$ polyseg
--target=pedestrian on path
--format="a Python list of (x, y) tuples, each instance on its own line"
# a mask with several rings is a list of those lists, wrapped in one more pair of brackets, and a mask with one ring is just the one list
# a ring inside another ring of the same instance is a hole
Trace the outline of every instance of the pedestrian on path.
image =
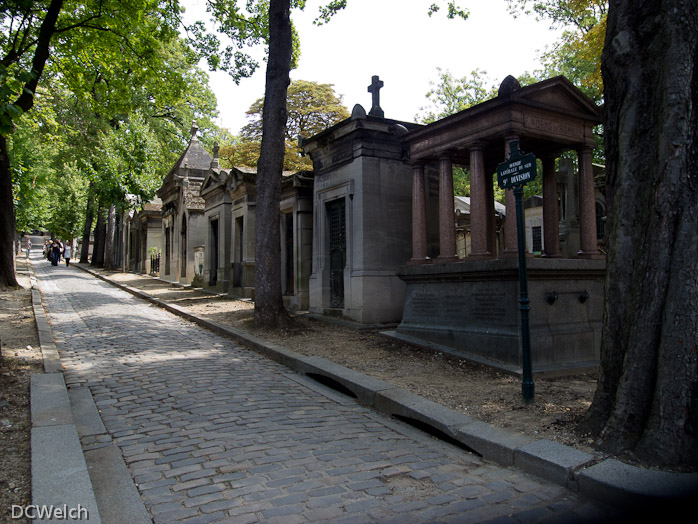
[(71, 255), (71, 243), (66, 243), (63, 252), (63, 257), (65, 261), (67, 267), (69, 266)]
[(28, 235), (27, 237), (26, 240), (26, 256), (29, 260), (30, 252), (32, 244), (30, 239)]
[(51, 248), (51, 265), (53, 266), (57, 266), (60, 258), (60, 245), (57, 240), (54, 240), (54, 241)]

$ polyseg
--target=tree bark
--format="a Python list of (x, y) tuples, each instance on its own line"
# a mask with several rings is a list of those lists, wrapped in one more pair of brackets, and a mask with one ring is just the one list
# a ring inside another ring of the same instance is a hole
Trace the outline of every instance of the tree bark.
[(85, 222), (83, 230), (80, 258), (80, 263), (88, 263), (89, 259), (90, 245), (90, 241), (94, 216), (93, 206), (94, 204), (94, 187), (92, 182), (90, 182), (88, 190), (87, 209), (86, 208)]
[(609, 4), (608, 27), (602, 62), (605, 94), (605, 144), (607, 163), (607, 209), (610, 227), (606, 296), (601, 348), (601, 370), (597, 391), (584, 424), (596, 435), (599, 448), (620, 454), (628, 452), (655, 466), (698, 466), (698, 205), (698, 31), (698, 16), (693, 3), (664, 0), (611, 0)]
[[(50, 41), (55, 32), (57, 20), (62, 8), (63, 0), (51, 0), (41, 25), (32, 61), (32, 69), (33, 77), (24, 85), (21, 93), (14, 104), (24, 112), (28, 111), (33, 107), (35, 91), (42, 74), (50, 52)], [(0, 135), (0, 244), (7, 247), (13, 245), (15, 234), (15, 226), (14, 201), (12, 191), (12, 180), (6, 138)], [(0, 249), (0, 288), (19, 286), (15, 275), (14, 254), (14, 249)]]
[(104, 268), (108, 270), (114, 270), (114, 240), (116, 220), (116, 214), (115, 207), (113, 204), (109, 206), (106, 228), (104, 262)]
[(104, 254), (106, 231), (106, 223), (104, 217), (104, 210), (100, 206), (97, 211), (97, 220), (94, 231), (94, 240), (91, 264), (98, 267), (103, 267), (104, 263)]
[(3, 243), (8, 249), (0, 249), (0, 289), (5, 289), (9, 287), (16, 287), (19, 285), (16, 279), (15, 272), (15, 226), (14, 201), (12, 191), (12, 184), (6, 138), (0, 134), (0, 238), (4, 239)]
[(290, 0), (271, 0), (269, 6), (269, 54), (266, 76), (265, 97), (263, 111), (263, 130), (260, 157), (257, 165), (256, 190), (255, 310), (254, 317), (257, 326), (282, 326), (292, 322), (284, 306), (281, 285), (280, 235), (279, 230), (281, 181), (285, 148), (284, 134), (287, 118), (287, 89), (290, 83), (289, 75), (292, 49), (292, 36), (290, 16)]

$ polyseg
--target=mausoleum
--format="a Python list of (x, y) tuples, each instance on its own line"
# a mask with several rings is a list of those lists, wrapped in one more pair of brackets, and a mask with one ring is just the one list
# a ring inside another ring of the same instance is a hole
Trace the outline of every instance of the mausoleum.
[(156, 197), (149, 202), (144, 204), (138, 209), (124, 215), (124, 243), (123, 270), (136, 273), (151, 274), (157, 274), (158, 268), (151, 267), (151, 255), (159, 254), (162, 244), (162, 201)]
[[(412, 229), (410, 224), (412, 189), (410, 168), (407, 164), (403, 136), (417, 125), (384, 118), (377, 93), (382, 83), (375, 76), (369, 89), (373, 94), (373, 105), (368, 114), (360, 104), (354, 107), (351, 117), (310, 138), (301, 140), (301, 147), (312, 159), (315, 178), (313, 193), (314, 219), (313, 223), (312, 270), (309, 281), (309, 306), (312, 313), (345, 317), (354, 321), (367, 324), (397, 323), (401, 317), (406, 284), (397, 275), (398, 270), (410, 256)], [(451, 195), (451, 214), (454, 200)]]
[[(414, 235), (411, 258), (398, 274), (407, 287), (402, 320), (393, 336), (412, 342), (429, 345), (514, 371), (520, 368), (517, 241), (513, 191), (506, 190), (503, 250), (497, 247), (497, 220), (493, 197), (493, 175), (498, 164), (507, 158), (509, 142), (518, 139), (520, 151), (534, 154), (542, 163), (542, 217), (544, 241), (542, 257), (528, 260), (529, 293), (531, 302), (531, 338), (534, 372), (596, 365), (599, 355), (605, 262), (598, 248), (592, 152), (594, 147), (593, 127), (601, 123), (600, 109), (565, 77), (555, 77), (523, 88), (510, 76), (501, 85), (497, 97), (426, 126), (414, 129), (402, 137), (413, 172), (412, 230)], [(576, 152), (578, 169), (574, 177), (576, 220), (579, 230), (579, 247), (573, 258), (563, 258), (560, 246), (560, 224), (556, 159), (566, 151)], [(464, 260), (456, 256), (452, 171), (452, 165), (462, 165), (470, 170), (470, 251)], [(430, 208), (425, 172), (432, 166), (439, 166), (438, 228), (438, 254), (429, 252)]]
[(195, 248), (203, 247), (206, 239), (206, 229), (204, 223), (204, 201), (199, 192), (204, 179), (211, 165), (211, 157), (200, 143), (197, 137), (198, 127), (194, 124), (191, 131), (191, 139), (186, 149), (164, 179), (156, 194), (162, 200), (162, 249), (160, 277), (169, 281), (190, 284), (198, 270), (195, 263)]
[[(254, 298), (256, 232), (256, 193), (255, 186), (256, 170), (248, 167), (220, 168), (218, 157), (218, 145), (214, 149), (214, 157), (200, 191), (205, 203), (204, 210), (208, 233), (205, 246), (203, 284), (205, 288), (240, 298)], [(308, 310), (308, 279), (310, 272), (312, 249), (312, 194), (313, 178), (311, 172), (283, 172), (279, 221), (279, 233), (281, 252), (281, 283), (285, 306), (293, 310)]]

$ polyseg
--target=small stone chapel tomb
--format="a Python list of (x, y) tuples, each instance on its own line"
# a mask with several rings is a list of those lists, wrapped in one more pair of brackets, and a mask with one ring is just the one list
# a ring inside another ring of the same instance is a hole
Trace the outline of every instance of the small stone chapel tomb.
[(418, 125), (384, 118), (379, 99), (379, 90), (383, 83), (376, 76), (368, 89), (372, 94), (372, 107), (368, 114), (360, 104), (354, 107), (351, 117), (308, 139), (300, 139), (301, 148), (312, 158), (315, 177), (313, 192), (314, 213), (312, 273), (309, 284), (310, 312), (344, 317), (360, 323), (374, 324), (399, 322), (401, 316), (406, 284), (397, 277), (397, 270), (409, 259), (412, 234), (410, 220), (412, 195), (411, 170), (405, 162), (405, 150), (402, 140), (404, 134)]
[(204, 223), (204, 201), (198, 192), (211, 164), (211, 157), (200, 143), (197, 137), (198, 127), (194, 124), (191, 131), (191, 139), (186, 149), (166, 176), (156, 194), (162, 201), (162, 248), (160, 277), (169, 281), (190, 284), (196, 274), (194, 249), (205, 245), (206, 229)]
[[(208, 232), (206, 244), (203, 283), (205, 288), (243, 298), (254, 298), (256, 232), (256, 169), (246, 167), (220, 168), (218, 157), (218, 146), (216, 145), (210, 168), (202, 185), (200, 193), (205, 202), (205, 218)], [(283, 172), (278, 232), (281, 248), (281, 283), (285, 306), (293, 310), (308, 310), (308, 278), (310, 274), (312, 247), (312, 172)]]

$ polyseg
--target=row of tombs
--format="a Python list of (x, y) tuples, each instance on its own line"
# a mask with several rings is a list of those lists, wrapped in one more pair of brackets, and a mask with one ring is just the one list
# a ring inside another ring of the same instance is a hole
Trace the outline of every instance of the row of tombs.
[[(599, 108), (563, 76), (522, 87), (510, 76), (502, 84), (497, 97), (431, 124), (421, 125), (384, 118), (377, 95), (369, 112), (356, 104), (351, 117), (310, 138), (299, 140), (302, 151), (311, 157), (314, 170), (283, 174), (279, 221), (284, 301), (289, 309), (342, 317), (362, 324), (387, 326), (386, 334), (408, 342), (429, 346), (514, 372), (520, 371), (518, 249), (513, 195), (507, 190), (504, 205), (495, 201), (493, 173), (507, 155), (509, 141), (518, 140), (522, 151), (534, 153), (542, 165), (542, 195), (529, 198), (525, 206), (533, 372), (588, 368), (598, 364), (606, 261), (598, 247), (603, 244), (605, 207), (601, 167), (592, 164), (593, 128), (601, 122)], [(153, 201), (125, 217), (123, 225), (123, 270), (155, 274), (160, 278), (242, 298), (254, 298), (255, 244), (255, 169), (244, 168), (221, 169), (216, 146), (213, 158), (199, 143), (195, 126), (188, 146), (164, 180)], [(453, 166), (463, 166), (470, 172), (470, 197), (453, 197)]]

